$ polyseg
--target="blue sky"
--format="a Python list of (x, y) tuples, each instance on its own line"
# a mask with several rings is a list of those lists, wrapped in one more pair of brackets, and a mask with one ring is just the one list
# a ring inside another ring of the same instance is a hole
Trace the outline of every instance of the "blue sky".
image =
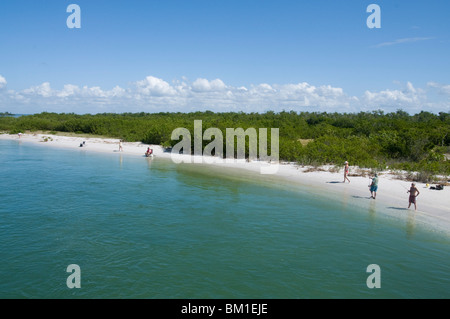
[[(82, 113), (140, 111), (190, 111), (197, 110), (261, 112), (273, 110), (352, 112), (380, 109), (394, 111), (400, 108), (413, 113), (423, 110), (435, 112), (450, 110), (450, 2), (445, 0), (418, 1), (334, 0), (299, 1), (245, 0), (166, 0), (162, 1), (50, 0), (1, 0), (0, 8), (0, 111), (31, 113), (45, 111)], [(381, 29), (368, 29), (366, 7), (373, 2), (381, 7)], [(66, 24), (68, 4), (79, 4), (81, 11), (81, 29), (69, 29)]]

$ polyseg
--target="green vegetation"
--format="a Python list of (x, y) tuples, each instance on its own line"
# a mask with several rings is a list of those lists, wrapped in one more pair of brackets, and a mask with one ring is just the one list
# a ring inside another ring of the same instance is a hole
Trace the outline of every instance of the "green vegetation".
[(203, 131), (210, 127), (215, 127), (221, 129), (225, 138), (227, 128), (269, 128), (279, 128), (280, 138), (280, 160), (297, 162), (306, 165), (315, 165), (328, 164), (341, 165), (346, 159), (352, 164), (362, 167), (380, 169), (388, 168), (421, 172), (425, 175), (434, 175), (439, 174), (450, 175), (450, 163), (445, 154), (450, 153), (450, 113), (435, 114), (423, 112), (411, 116), (402, 110), (386, 114), (380, 111), (345, 114), (337, 113), (324, 113), (268, 112), (263, 114), (255, 113), (214, 113), (209, 111), (190, 113), (136, 113), (83, 115), (46, 113), (24, 116), (17, 118), (6, 116), (0, 117), (0, 129), (13, 133), (41, 130), (55, 132), (71, 132), (114, 137), (130, 141), (140, 141), (150, 144), (159, 144), (167, 147), (172, 146), (179, 141), (171, 141), (171, 132), (178, 127), (187, 128), (193, 134), (194, 120), (203, 120)]

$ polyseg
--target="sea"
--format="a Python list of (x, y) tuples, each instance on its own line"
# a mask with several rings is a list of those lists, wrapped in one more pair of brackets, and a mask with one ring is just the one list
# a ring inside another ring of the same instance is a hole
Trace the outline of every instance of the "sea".
[(212, 299), (397, 298), (450, 298), (450, 235), (415, 222), (413, 215), (405, 219), (386, 218), (382, 211), (372, 208), (366, 209), (326, 197), (301, 186), (285, 185), (255, 174), (198, 164), (175, 164), (169, 159), (113, 153), (107, 154), (78, 149), (59, 149), (16, 140), (0, 140), (0, 298), (109, 299), (115, 298), (176, 299)]

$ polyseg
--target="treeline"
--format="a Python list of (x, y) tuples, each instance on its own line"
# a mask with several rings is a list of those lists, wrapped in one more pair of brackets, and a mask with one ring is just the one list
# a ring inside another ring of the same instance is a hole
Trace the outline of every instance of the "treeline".
[[(450, 113), (442, 112), (438, 114), (423, 112), (413, 115), (400, 111), (385, 114), (381, 111), (353, 113), (323, 113), (297, 112), (235, 113), (214, 113), (209, 111), (188, 113), (125, 113), (121, 114), (109, 113), (90, 115), (44, 113), (18, 117), (0, 117), (0, 130), (14, 133), (39, 130), (84, 133), (120, 138), (132, 142), (139, 141), (150, 144), (158, 144), (168, 147), (179, 142), (171, 140), (172, 131), (179, 127), (187, 128), (192, 134), (194, 127), (194, 120), (203, 120), (203, 130), (212, 127), (221, 129), (225, 140), (226, 128), (269, 128), (279, 128), (280, 160), (293, 161), (306, 165), (334, 164), (341, 165), (346, 159), (353, 165), (370, 168), (392, 168), (450, 175), (450, 161), (446, 159), (445, 154), (450, 152)], [(205, 140), (204, 145), (210, 143)]]

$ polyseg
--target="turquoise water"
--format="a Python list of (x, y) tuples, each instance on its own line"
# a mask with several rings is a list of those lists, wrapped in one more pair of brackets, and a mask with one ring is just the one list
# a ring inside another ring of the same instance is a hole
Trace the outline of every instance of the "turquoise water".
[[(64, 150), (13, 141), (0, 141), (0, 298), (413, 298), (450, 298), (450, 236), (414, 224), (413, 218), (406, 221), (386, 219), (374, 209), (364, 210), (313, 195), (299, 188), (272, 187), (260, 177), (249, 182), (240, 174), (235, 175), (206, 166), (176, 165), (169, 160), (112, 154), (87, 153), (82, 150)], [(378, 264), (381, 269), (381, 289), (369, 289), (366, 284), (368, 264)], [(75, 263), (81, 267), (81, 289), (68, 289), (66, 267)]]

